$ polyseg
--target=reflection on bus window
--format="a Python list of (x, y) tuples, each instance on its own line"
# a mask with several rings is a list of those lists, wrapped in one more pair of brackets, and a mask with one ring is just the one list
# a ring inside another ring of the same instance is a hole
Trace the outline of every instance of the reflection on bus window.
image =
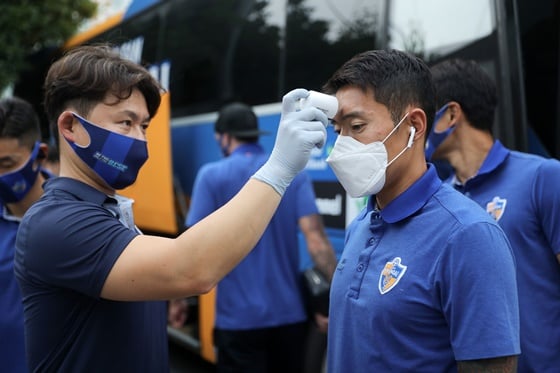
[(143, 40), (142, 61), (147, 64), (167, 67), (170, 71), (158, 70), (159, 75), (166, 72), (172, 101), (172, 116), (177, 117), (215, 111), (226, 101), (237, 100), (256, 105), (278, 102), (285, 92), (297, 87), (320, 90), (321, 86), (342, 63), (358, 52), (379, 47), (380, 12), (379, 5), (383, 1), (348, 0), (344, 2), (329, 0), (222, 0), (218, 1), (196, 0), (171, 0), (159, 3), (157, 11), (144, 12), (96, 38), (120, 44), (135, 40)]
[(472, 1), (456, 0), (394, 0), (389, 2), (390, 6), (389, 35), (389, 47), (404, 50), (422, 56), (428, 60), (433, 59), (439, 55), (449, 54), (471, 42), (489, 35), (495, 29), (495, 19), (491, 0)]

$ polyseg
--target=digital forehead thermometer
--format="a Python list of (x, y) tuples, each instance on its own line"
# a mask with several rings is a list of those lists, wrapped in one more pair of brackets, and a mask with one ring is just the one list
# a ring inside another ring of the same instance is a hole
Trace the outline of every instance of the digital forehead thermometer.
[(315, 107), (319, 109), (325, 113), (330, 120), (336, 115), (338, 108), (338, 102), (335, 96), (324, 94), (316, 91), (310, 90), (308, 97), (300, 100), (299, 103), (300, 107), (298, 108), (301, 110), (310, 106)]

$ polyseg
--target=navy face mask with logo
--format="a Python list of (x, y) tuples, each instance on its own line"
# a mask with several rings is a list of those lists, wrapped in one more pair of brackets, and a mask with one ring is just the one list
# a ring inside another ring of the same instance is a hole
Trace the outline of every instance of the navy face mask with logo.
[(432, 156), (435, 151), (448, 136), (454, 131), (455, 127), (454, 125), (441, 132), (436, 132), (436, 124), (443, 116), (448, 107), (448, 104), (446, 104), (438, 110), (435, 115), (431, 130), (426, 143), (425, 154), (427, 160), (430, 161)]
[(5, 204), (10, 203), (15, 203), (21, 201), (29, 191), (35, 182), (40, 169), (39, 165), (35, 165), (40, 146), (40, 142), (36, 142), (29, 159), (23, 166), (16, 170), (0, 175), (0, 202)]
[(135, 181), (139, 171), (148, 158), (147, 142), (113, 132), (100, 127), (88, 121), (75, 113), (72, 113), (77, 120), (81, 123), (89, 135), (90, 139), (90, 143), (86, 146), (81, 146), (68, 140), (67, 141), (77, 155), (92, 169), (110, 186), (114, 189), (122, 189), (132, 185)]

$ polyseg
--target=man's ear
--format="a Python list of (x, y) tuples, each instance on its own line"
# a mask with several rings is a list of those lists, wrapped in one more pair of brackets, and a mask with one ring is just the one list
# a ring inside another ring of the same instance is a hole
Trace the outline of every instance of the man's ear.
[(42, 142), (41, 142), (39, 146), (39, 149), (37, 157), (38, 160), (43, 161), (47, 159), (48, 155), (48, 145)]
[(70, 111), (63, 111), (59, 116), (57, 120), (57, 127), (60, 134), (69, 140), (74, 141), (75, 131), (75, 126), (77, 121), (73, 115)]
[(420, 139), (426, 137), (427, 119), (425, 112), (419, 108), (415, 108), (409, 111), (409, 115), (410, 125), (414, 127), (415, 133), (413, 139), (415, 143)]
[(228, 152), (231, 145), (233, 140), (234, 140), (234, 136), (233, 136), (229, 133), (225, 132), (222, 134), (222, 138), (220, 146), (225, 146), (228, 150)]
[(463, 113), (461, 105), (457, 102), (456, 101), (452, 101), (448, 103), (449, 116), (449, 120), (448, 127), (455, 125), (463, 120), (464, 113)]

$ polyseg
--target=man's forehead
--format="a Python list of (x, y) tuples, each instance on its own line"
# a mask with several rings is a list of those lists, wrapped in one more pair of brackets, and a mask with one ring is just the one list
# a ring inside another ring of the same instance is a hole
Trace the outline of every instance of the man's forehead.
[(337, 115), (333, 119), (333, 123), (351, 121), (357, 119), (370, 119), (374, 117), (385, 117), (389, 115), (389, 111), (387, 107), (377, 102), (370, 98), (369, 100), (341, 102)]

